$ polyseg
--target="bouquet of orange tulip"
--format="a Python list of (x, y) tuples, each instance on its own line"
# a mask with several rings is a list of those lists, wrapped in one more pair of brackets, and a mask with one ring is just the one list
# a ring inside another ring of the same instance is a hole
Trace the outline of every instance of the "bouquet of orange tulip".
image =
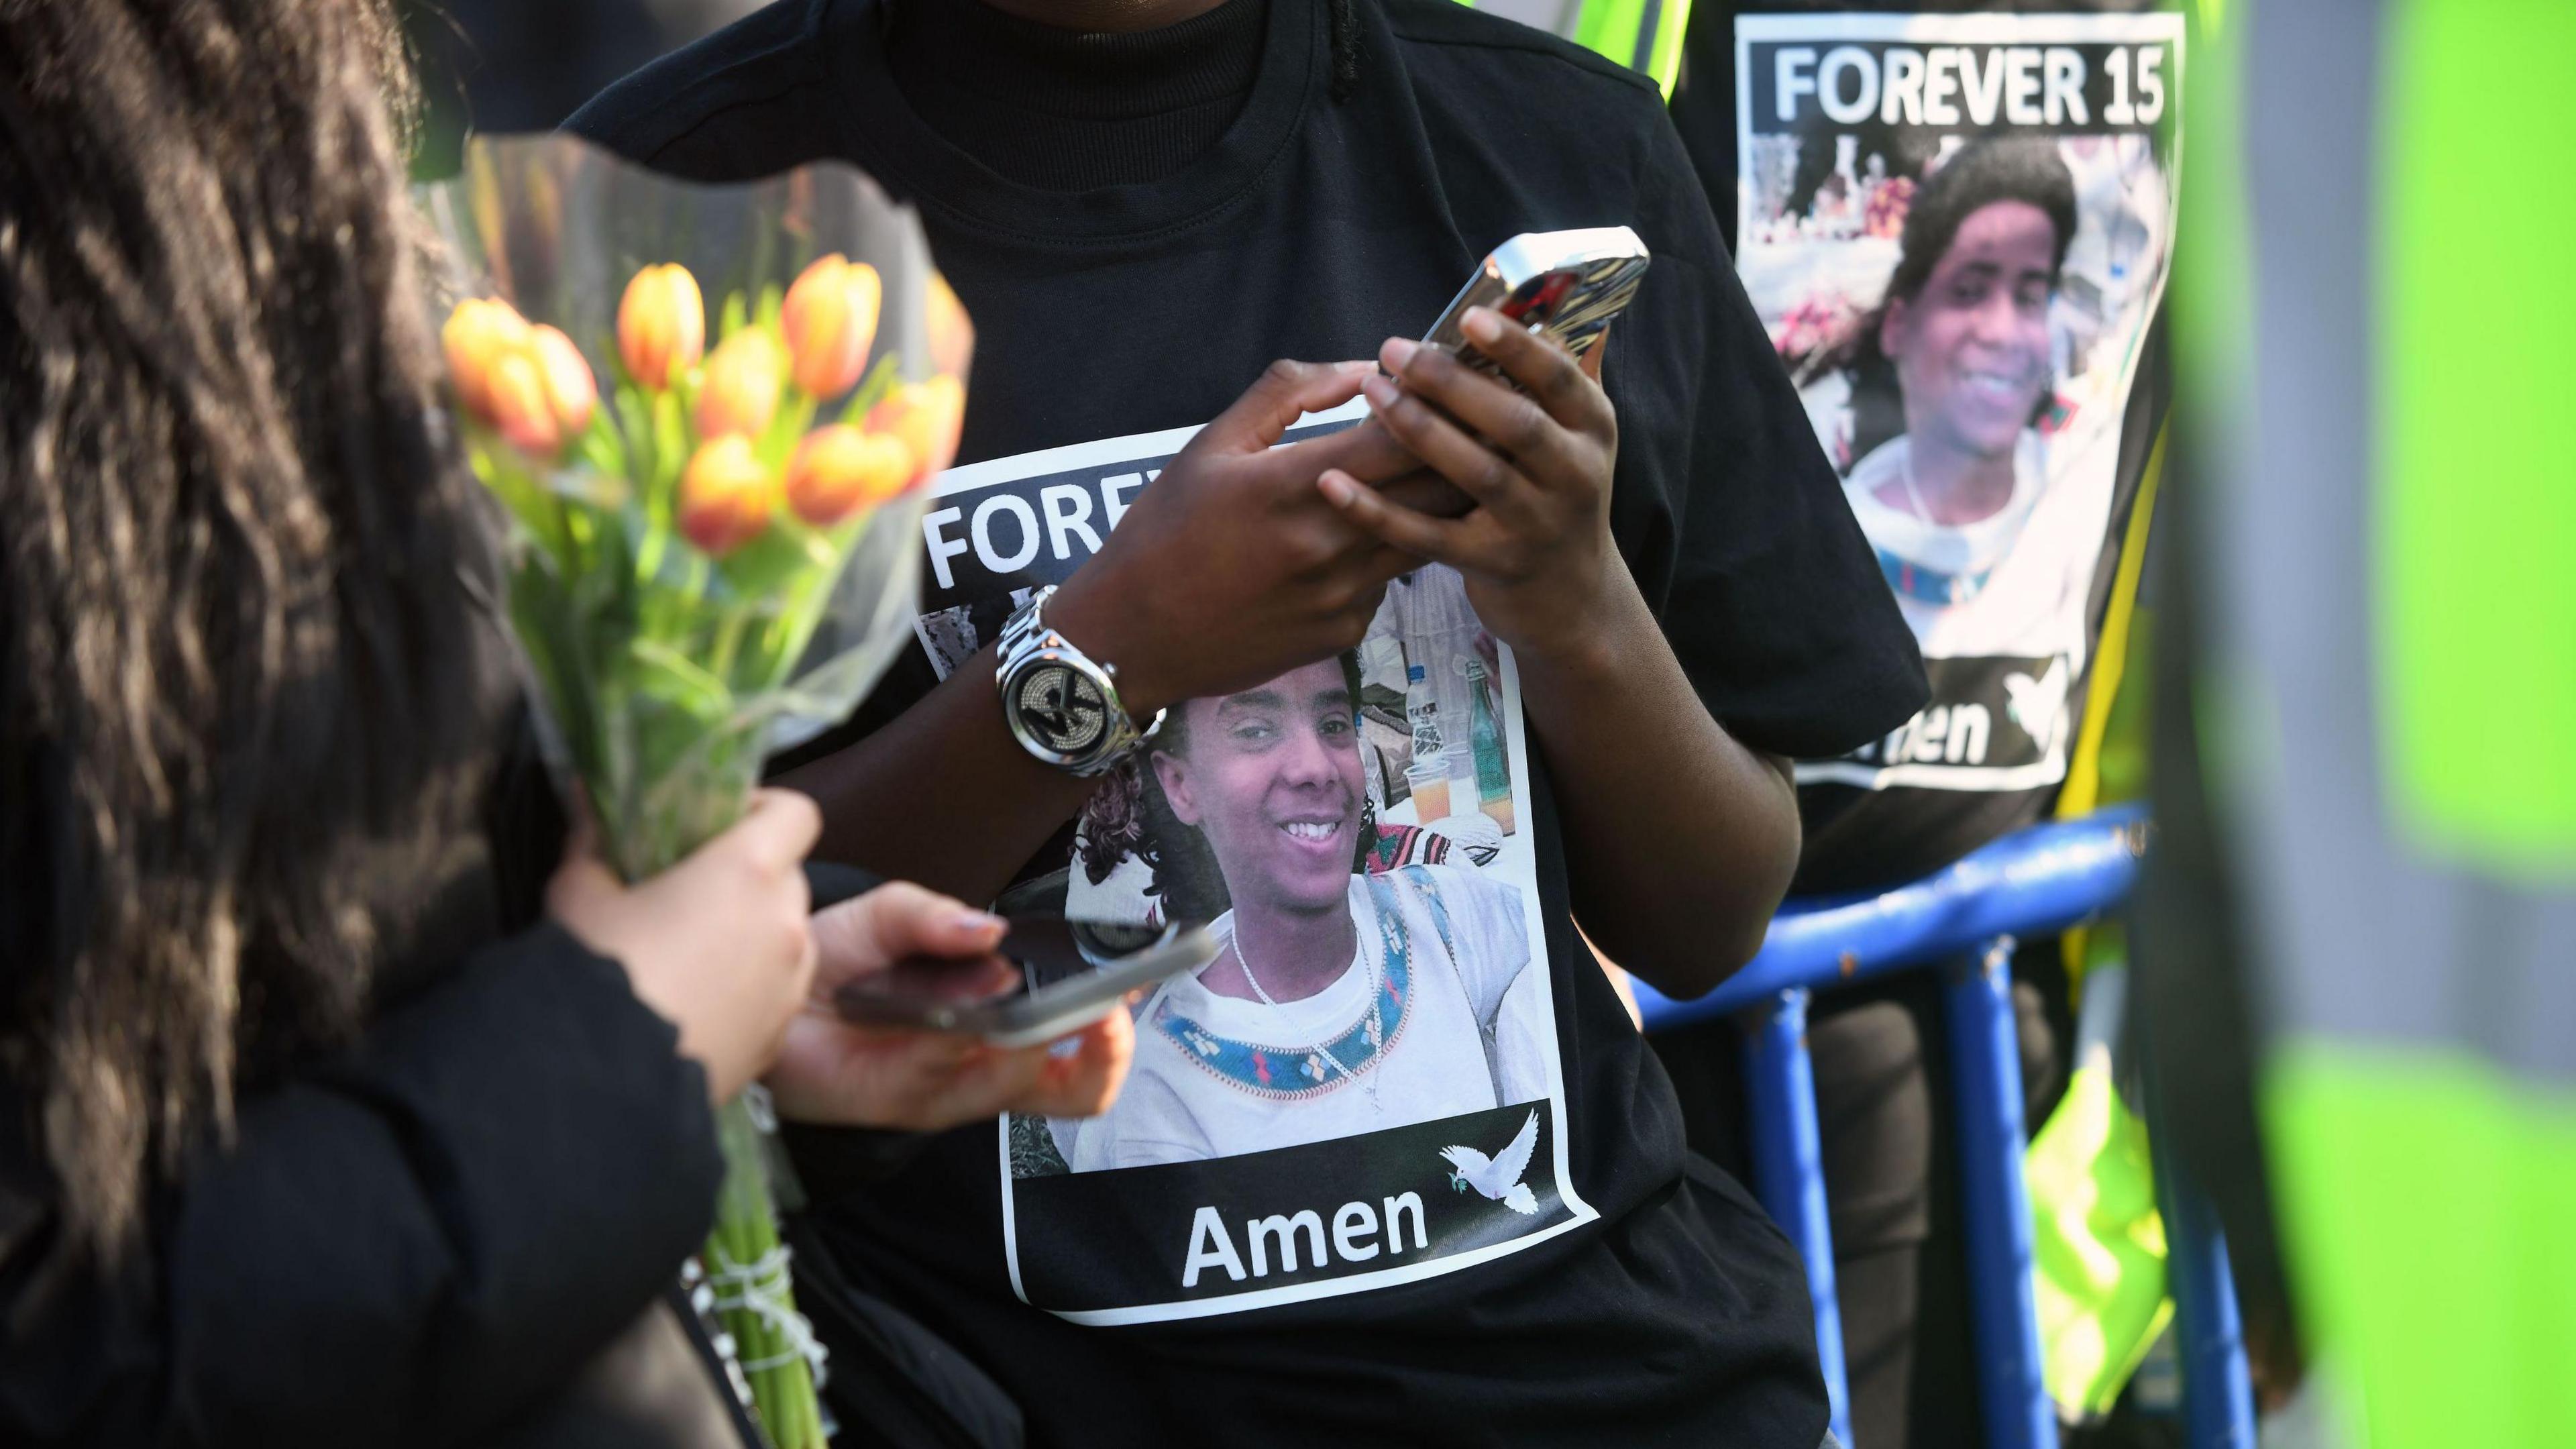
[[(610, 862), (631, 881), (668, 867), (738, 819), (769, 751), (845, 717), (890, 662), (914, 616), (923, 486), (955, 450), (971, 334), (962, 310), (930, 266), (916, 220), (847, 167), (808, 167), (751, 187), (701, 188), (659, 179), (568, 137), (476, 142), (463, 175), (423, 198), (464, 282), (441, 332), (466, 455), (510, 520), (508, 602), (559, 770), (588, 802)], [(761, 1423), (777, 1449), (822, 1445), (812, 1337), (793, 1309), (752, 1101), (721, 1114), (729, 1177), (702, 1263), (708, 1292)]]

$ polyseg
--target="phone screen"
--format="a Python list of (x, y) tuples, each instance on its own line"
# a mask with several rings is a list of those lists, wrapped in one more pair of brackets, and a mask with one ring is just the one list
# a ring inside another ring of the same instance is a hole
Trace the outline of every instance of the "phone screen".
[(967, 960), (916, 956), (847, 983), (834, 996), (842, 1017), (861, 1024), (972, 1033), (1012, 1041), (1073, 1031), (1116, 1006), (1125, 994), (1203, 965), (1215, 955), (1215, 945), (1197, 922), (1164, 927), (1073, 920), (1059, 916), (1014, 916), (996, 954)]

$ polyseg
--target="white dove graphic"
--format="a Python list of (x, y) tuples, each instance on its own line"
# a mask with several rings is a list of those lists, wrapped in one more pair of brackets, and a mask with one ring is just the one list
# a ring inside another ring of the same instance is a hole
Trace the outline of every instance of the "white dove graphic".
[(1490, 1158), (1472, 1148), (1458, 1144), (1442, 1148), (1440, 1155), (1455, 1168), (1450, 1178), (1454, 1191), (1463, 1192), (1469, 1188), (1523, 1215), (1536, 1215), (1539, 1206), (1531, 1189), (1522, 1182), (1536, 1145), (1537, 1115), (1534, 1109), (1522, 1128), (1497, 1157)]
[(2037, 680), (2022, 672), (2007, 673), (2004, 682), (2008, 696), (2008, 714), (2044, 751), (2052, 746), (2064, 720), (2065, 701), (2071, 681), (2065, 656), (2053, 658), (2048, 669)]

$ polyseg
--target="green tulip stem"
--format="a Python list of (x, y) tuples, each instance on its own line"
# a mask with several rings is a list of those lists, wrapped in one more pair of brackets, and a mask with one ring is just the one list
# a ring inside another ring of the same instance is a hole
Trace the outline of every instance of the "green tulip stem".
[(729, 687), (733, 684), (733, 666), (745, 629), (751, 622), (752, 609), (738, 605), (726, 610), (718, 628), (708, 667), (710, 673)]

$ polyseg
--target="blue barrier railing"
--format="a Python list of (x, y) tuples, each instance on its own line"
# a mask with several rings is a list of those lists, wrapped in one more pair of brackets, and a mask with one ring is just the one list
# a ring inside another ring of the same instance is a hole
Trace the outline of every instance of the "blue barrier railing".
[[(1953, 1067), (1972, 1318), (1988, 1443), (1998, 1449), (2055, 1449), (2058, 1418), (2045, 1388), (2033, 1279), (2032, 1219), (2021, 1170), (2026, 1137), (2010, 970), (2015, 937), (2045, 935), (2094, 919), (2128, 897), (2145, 844), (2146, 816), (2140, 807), (2115, 807), (2081, 819), (2040, 825), (1989, 845), (1930, 877), (1873, 897), (1793, 902), (1774, 919), (1760, 953), (1716, 991), (1694, 1001), (1676, 1001), (1636, 983), (1647, 1031), (1721, 1017), (1746, 1017), (1748, 1111), (1756, 1193), (1796, 1246), (1809, 1272), (1820, 1355), (1838, 1438), (1853, 1442), (1818, 1123), (1805, 1032), (1810, 993), (1889, 972), (1941, 965)], [(2186, 1417), (2194, 1449), (2249, 1449), (2254, 1441), (2250, 1391), (2217, 1219), (2160, 1156), (2159, 1168), (2186, 1373)]]

